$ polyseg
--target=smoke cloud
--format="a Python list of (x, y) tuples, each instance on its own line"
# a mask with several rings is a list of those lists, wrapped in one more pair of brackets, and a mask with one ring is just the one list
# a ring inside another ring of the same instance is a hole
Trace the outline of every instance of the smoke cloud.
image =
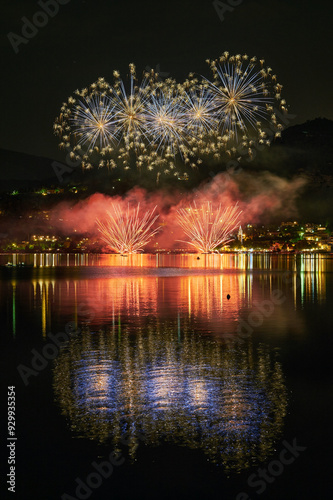
[(156, 205), (156, 211), (159, 215), (158, 223), (162, 225), (161, 230), (158, 235), (154, 237), (154, 242), (158, 241), (159, 248), (170, 248), (182, 246), (177, 240), (182, 240), (186, 239), (176, 220), (177, 209), (196, 203), (197, 207), (209, 200), (215, 208), (220, 205), (227, 206), (237, 203), (242, 211), (241, 218), (241, 223), (260, 223), (265, 224), (297, 217), (296, 202), (306, 184), (306, 180), (299, 176), (291, 180), (287, 180), (269, 172), (253, 173), (242, 171), (236, 174), (220, 173), (191, 192), (183, 193), (180, 188), (172, 193), (159, 189), (153, 192), (147, 192), (144, 188), (135, 187), (122, 196), (110, 196), (98, 193), (74, 204), (66, 202), (58, 204), (52, 211), (50, 215), (50, 221), (55, 228), (70, 235), (74, 232), (98, 237), (99, 233), (96, 223), (96, 219), (105, 220), (106, 212), (112, 209), (112, 204), (118, 204), (125, 211), (129, 206), (135, 208), (139, 202), (142, 212), (153, 209)]

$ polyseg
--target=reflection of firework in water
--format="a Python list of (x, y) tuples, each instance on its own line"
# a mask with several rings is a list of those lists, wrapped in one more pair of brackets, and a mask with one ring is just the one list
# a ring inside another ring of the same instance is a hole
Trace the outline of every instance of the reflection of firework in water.
[(113, 204), (113, 212), (107, 211), (108, 219), (105, 224), (98, 220), (97, 221), (98, 228), (101, 233), (103, 240), (113, 249), (122, 254), (129, 254), (141, 252), (155, 234), (159, 231), (159, 227), (153, 229), (153, 225), (159, 215), (154, 216), (156, 206), (151, 210), (146, 211), (144, 215), (140, 216), (139, 212), (140, 208), (140, 204), (132, 211), (128, 204), (127, 211), (123, 211), (119, 205)]
[(222, 246), (232, 240), (231, 234), (239, 224), (239, 217), (241, 213), (237, 205), (224, 208), (222, 208), (220, 204), (217, 210), (213, 210), (211, 202), (204, 203), (198, 209), (195, 202), (192, 208), (191, 204), (188, 208), (182, 208), (178, 210), (177, 217), (179, 223), (185, 233), (190, 239), (188, 243), (196, 248), (199, 252), (206, 253), (211, 253), (218, 247)]
[(140, 438), (149, 446), (156, 446), (166, 442), (202, 450), (211, 461), (224, 465), (228, 471), (240, 471), (263, 461), (271, 454), (282, 431), (287, 404), (287, 395), (281, 366), (276, 357), (266, 346), (253, 347), (248, 341), (241, 349), (229, 348), (214, 342), (207, 342), (195, 334), (186, 319), (164, 321), (151, 319), (143, 326), (135, 328), (135, 336), (129, 335), (133, 331), (130, 326), (123, 327), (123, 335), (119, 335), (119, 326), (104, 326), (96, 335), (87, 327), (83, 327), (81, 336), (71, 339), (69, 345), (64, 345), (56, 362), (54, 372), (54, 388), (58, 403), (76, 435), (106, 443), (119, 451), (124, 440), (128, 443), (130, 456), (134, 459)]

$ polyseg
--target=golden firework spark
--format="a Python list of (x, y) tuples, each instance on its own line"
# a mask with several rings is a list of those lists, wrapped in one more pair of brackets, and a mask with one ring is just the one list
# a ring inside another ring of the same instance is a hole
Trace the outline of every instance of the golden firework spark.
[(119, 204), (112, 204), (112, 211), (107, 211), (107, 220), (105, 224), (99, 220), (96, 221), (100, 232), (102, 240), (106, 242), (109, 247), (121, 254), (127, 254), (138, 253), (142, 251), (152, 238), (160, 229), (161, 227), (153, 228), (154, 223), (158, 219), (159, 215), (155, 215), (156, 206), (151, 210), (146, 211), (143, 215), (140, 215), (140, 202), (136, 208), (131, 210), (130, 206), (124, 211)]
[(198, 252), (205, 253), (210, 253), (229, 242), (233, 239), (232, 233), (240, 223), (239, 219), (241, 212), (237, 205), (222, 208), (221, 203), (215, 211), (210, 201), (204, 203), (198, 208), (195, 202), (187, 208), (182, 208), (177, 211), (177, 219), (184, 232), (190, 239), (187, 243), (193, 246)]

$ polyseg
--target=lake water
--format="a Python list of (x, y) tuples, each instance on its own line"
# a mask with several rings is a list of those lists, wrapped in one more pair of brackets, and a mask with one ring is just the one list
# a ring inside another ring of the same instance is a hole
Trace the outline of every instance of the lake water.
[(331, 255), (271, 255), (265, 254), (187, 255), (29, 255), (0, 255), (0, 264), (25, 262), (26, 267), (0, 268), (1, 314), (4, 344), (5, 385), (15, 385), (17, 413), (17, 498), (39, 500), (81, 498), (125, 500), (163, 498), (190, 499), (317, 499), (330, 497), (332, 418), (332, 381), (333, 260)]

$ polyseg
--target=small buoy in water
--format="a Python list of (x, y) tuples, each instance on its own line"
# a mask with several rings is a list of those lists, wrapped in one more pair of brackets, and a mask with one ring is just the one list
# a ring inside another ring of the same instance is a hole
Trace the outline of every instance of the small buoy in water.
[(197, 257), (197, 260), (200, 260), (200, 257)]
[(228, 301), (231, 297), (228, 293), (227, 296)]

